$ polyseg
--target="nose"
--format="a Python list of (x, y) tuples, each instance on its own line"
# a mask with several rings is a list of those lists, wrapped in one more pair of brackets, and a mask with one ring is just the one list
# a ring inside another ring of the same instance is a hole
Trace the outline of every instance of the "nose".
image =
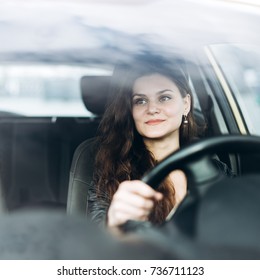
[(152, 114), (152, 115), (160, 112), (160, 109), (157, 103), (155, 102), (149, 102), (148, 105), (147, 112), (148, 114)]

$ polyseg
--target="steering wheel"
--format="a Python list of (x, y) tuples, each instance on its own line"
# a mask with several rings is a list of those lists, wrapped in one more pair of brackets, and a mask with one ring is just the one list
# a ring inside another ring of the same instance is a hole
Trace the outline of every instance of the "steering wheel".
[(146, 174), (143, 176), (142, 181), (151, 186), (152, 188), (157, 189), (161, 181), (174, 169), (181, 169), (186, 172), (188, 176), (193, 182), (192, 189), (198, 189), (200, 185), (209, 184), (215, 181), (217, 175), (219, 175), (211, 159), (211, 155), (221, 152), (235, 153), (260, 152), (260, 137), (256, 136), (226, 135), (205, 139), (190, 145), (171, 154)]
[[(260, 152), (260, 137), (256, 136), (226, 135), (205, 139), (197, 142), (183, 148), (171, 154), (143, 176), (142, 181), (149, 185), (154, 189), (158, 188), (161, 182), (173, 169), (180, 169), (184, 171), (188, 179), (190, 195), (185, 198), (179, 206), (176, 211), (173, 218), (180, 228), (187, 233), (192, 234), (194, 225), (192, 223), (196, 210), (196, 203), (207, 189), (214, 183), (223, 178), (220, 174), (218, 168), (213, 164), (212, 155), (219, 152), (238, 153), (243, 153), (252, 152), (256, 153)], [(141, 222), (129, 221), (124, 226), (125, 231), (136, 229)], [(185, 220), (189, 220), (189, 223), (185, 223)]]

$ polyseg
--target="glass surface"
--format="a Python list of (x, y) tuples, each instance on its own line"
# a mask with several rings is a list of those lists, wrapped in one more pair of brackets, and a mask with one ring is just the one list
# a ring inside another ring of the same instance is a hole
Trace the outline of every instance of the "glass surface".
[(252, 134), (260, 135), (260, 124), (259, 120), (260, 114), (260, 48), (256, 45), (234, 45), (229, 44), (225, 45), (218, 45), (210, 46), (218, 63), (221, 68), (238, 104), (248, 128), (249, 132)]

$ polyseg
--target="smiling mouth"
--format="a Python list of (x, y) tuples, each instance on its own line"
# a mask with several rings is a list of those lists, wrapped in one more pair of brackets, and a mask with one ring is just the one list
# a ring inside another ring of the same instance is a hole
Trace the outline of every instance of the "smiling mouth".
[(166, 120), (161, 120), (157, 119), (159, 120), (150, 120), (146, 122), (144, 122), (148, 125), (157, 125), (165, 121)]

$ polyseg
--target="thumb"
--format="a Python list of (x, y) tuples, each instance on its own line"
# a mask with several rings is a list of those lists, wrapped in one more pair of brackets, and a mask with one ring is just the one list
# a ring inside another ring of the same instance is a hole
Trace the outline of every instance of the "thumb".
[(160, 192), (155, 192), (154, 197), (157, 201), (159, 201), (163, 199), (163, 194)]

